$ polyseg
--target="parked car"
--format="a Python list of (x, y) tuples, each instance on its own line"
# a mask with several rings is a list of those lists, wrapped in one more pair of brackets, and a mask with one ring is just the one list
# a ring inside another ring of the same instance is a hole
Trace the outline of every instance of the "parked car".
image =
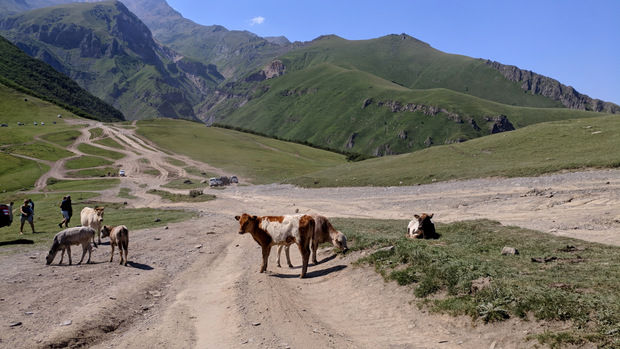
[(223, 185), (223, 182), (221, 181), (219, 177), (213, 177), (209, 179), (209, 186), (211, 187), (215, 186), (219, 186)]
[(126, 175), (125, 171), (124, 170), (120, 170), (119, 172), (119, 176), (121, 177), (125, 177)]
[(238, 179), (237, 176), (231, 176), (230, 178), (230, 182), (233, 183), (238, 183)]

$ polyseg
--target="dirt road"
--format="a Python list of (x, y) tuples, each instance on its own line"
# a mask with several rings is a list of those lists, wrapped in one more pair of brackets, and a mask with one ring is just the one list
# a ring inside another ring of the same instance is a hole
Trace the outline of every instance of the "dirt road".
[[(517, 319), (494, 325), (472, 324), (469, 318), (431, 315), (413, 305), (414, 296), (410, 289), (386, 282), (371, 269), (352, 265), (359, 254), (336, 255), (329, 249), (319, 250), (319, 266), (310, 265), (307, 279), (298, 279), (300, 268), (276, 268), (272, 252), (267, 274), (260, 274), (260, 249), (250, 236), (237, 234), (238, 225), (233, 216), (245, 212), (256, 214), (320, 213), (330, 217), (365, 217), (408, 219), (415, 213), (433, 212), (437, 222), (484, 218), (551, 233), (616, 245), (620, 245), (620, 170), (607, 170), (556, 174), (537, 178), (487, 179), (409, 187), (375, 188), (303, 189), (290, 186), (274, 185), (259, 186), (239, 185), (216, 191), (218, 200), (191, 205), (199, 214), (198, 218), (160, 228), (130, 231), (129, 267), (107, 262), (110, 246), (104, 245), (94, 251), (92, 264), (76, 266), (45, 266), (45, 248), (23, 250), (0, 261), (0, 347), (13, 348), (53, 347), (142, 348), (534, 348), (537, 342), (524, 340), (527, 335), (553, 328), (555, 324), (523, 322)], [(129, 176), (121, 178), (121, 187), (129, 188), (135, 200), (121, 199), (136, 207), (176, 207), (187, 208), (187, 204), (170, 204), (145, 192), (176, 178), (193, 178), (190, 174), (166, 161), (169, 156), (152, 144), (135, 136), (131, 129), (91, 123), (85, 130), (100, 126), (106, 134), (127, 144), (127, 157), (119, 161)], [(175, 155), (177, 159), (205, 171), (222, 173), (208, 165)], [(43, 177), (65, 178), (61, 162)], [(119, 201), (118, 189), (102, 192), (102, 201)], [(145, 165), (158, 169), (161, 176), (143, 175)], [(293, 264), (300, 267), (299, 253), (292, 252)], [(77, 142), (93, 142), (86, 132)], [(46, 184), (43, 179), (37, 186), (39, 191)], [(148, 158), (151, 164), (144, 164), (139, 158)], [(71, 149), (78, 154), (75, 143)]]

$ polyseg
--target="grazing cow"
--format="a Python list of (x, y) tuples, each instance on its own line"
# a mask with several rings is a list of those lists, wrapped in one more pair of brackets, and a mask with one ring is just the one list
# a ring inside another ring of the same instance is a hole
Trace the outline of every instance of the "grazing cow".
[[(114, 227), (104, 225), (101, 231), (103, 238), (109, 237), (111, 242), (110, 241), (111, 249), (111, 253), (109, 262), (113, 262), (114, 246), (117, 245), (119, 250), (120, 262), (121, 265), (127, 265), (128, 243), (128, 230), (126, 226), (122, 225)], [(123, 249), (124, 251), (124, 260), (123, 257)]]
[(65, 251), (66, 249), (69, 260), (69, 265), (72, 264), (70, 245), (82, 245), (83, 253), (80, 262), (77, 264), (81, 264), (86, 253), (88, 250), (89, 256), (86, 263), (90, 263), (92, 248), (90, 244), (91, 239), (94, 238), (95, 230), (89, 227), (74, 227), (63, 230), (55, 235), (51, 248), (46, 257), (46, 264), (50, 265), (53, 261), (58, 251), (62, 250), (61, 258), (59, 265), (63, 262)]
[(239, 221), (240, 227), (239, 234), (250, 233), (256, 242), (261, 246), (262, 250), (263, 262), (260, 271), (262, 273), (267, 269), (268, 259), (272, 245), (289, 245), (295, 242), (298, 246), (302, 257), (302, 270), (299, 278), (304, 278), (306, 274), (310, 255), (310, 242), (315, 226), (315, 221), (311, 216), (305, 215), (269, 216), (258, 217), (249, 215), (245, 213), (234, 218)]
[[(89, 207), (85, 207), (81, 212), (81, 226), (88, 226), (95, 229), (99, 244), (101, 244), (101, 240), (100, 233), (103, 220), (104, 212), (105, 207), (97, 207), (93, 208)], [(96, 248), (98, 244), (96, 244), (93, 235), (93, 243)]]
[[(316, 214), (311, 216), (315, 221), (315, 228), (313, 233), (311, 246), (312, 252), (312, 261), (316, 266), (318, 263), (316, 258), (318, 246), (323, 243), (330, 242), (335, 247), (345, 252), (348, 250), (346, 236), (341, 232), (335, 229), (326, 217), (321, 215)], [(283, 248), (284, 248), (288, 266), (292, 268), (289, 251), (290, 245), (280, 245), (278, 248), (277, 259), (276, 257), (277, 266), (280, 267), (280, 255)]]
[(437, 237), (434, 224), (431, 220), (434, 214), (427, 215), (425, 212), (421, 216), (417, 215), (418, 214), (414, 215), (414, 219), (409, 222), (407, 230), (407, 238), (422, 238), (426, 239), (431, 238), (435, 238)]

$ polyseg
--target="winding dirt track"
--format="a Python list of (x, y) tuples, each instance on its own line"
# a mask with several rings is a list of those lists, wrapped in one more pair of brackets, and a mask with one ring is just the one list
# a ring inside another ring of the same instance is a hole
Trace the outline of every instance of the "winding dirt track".
[[(260, 275), (260, 249), (250, 237), (237, 235), (238, 225), (233, 216), (245, 212), (256, 214), (320, 213), (330, 217), (352, 217), (410, 219), (414, 213), (433, 212), (437, 222), (484, 218), (552, 233), (620, 246), (620, 170), (565, 173), (535, 178), (489, 179), (443, 183), (413, 187), (316, 189), (312, 190), (279, 185), (254, 186), (238, 185), (215, 191), (218, 200), (192, 205), (199, 218), (163, 227), (130, 232), (129, 267), (107, 262), (109, 252), (107, 244), (93, 252), (93, 264), (74, 266), (45, 266), (45, 250), (23, 250), (15, 255), (0, 257), (0, 347), (15, 348), (50, 347), (139, 348), (519, 348), (533, 348), (538, 343), (524, 340), (527, 335), (558, 328), (559, 324), (525, 322), (517, 319), (494, 325), (472, 324), (469, 318), (431, 315), (413, 305), (414, 297), (410, 289), (387, 283), (371, 269), (352, 265), (360, 254), (335, 255), (331, 249), (319, 250), (319, 266), (310, 265), (307, 279), (298, 279), (299, 268), (277, 268), (272, 255), (267, 273)], [(78, 143), (93, 144), (88, 130), (97, 127), (124, 145), (126, 157), (117, 162), (129, 175), (122, 178), (120, 187), (128, 188), (134, 200), (118, 199), (118, 188), (101, 192), (101, 201), (127, 201), (134, 207), (188, 208), (186, 204), (170, 204), (146, 192), (177, 178), (197, 178), (166, 160), (172, 157), (205, 172), (224, 173), (220, 170), (177, 154), (165, 153), (154, 144), (135, 135), (131, 127), (119, 127), (90, 122), (70, 149), (79, 156)], [(65, 178), (64, 161), (59, 161), (37, 183), (36, 190), (43, 190), (48, 177)], [(160, 176), (145, 175), (147, 168), (158, 169)], [(291, 253), (294, 265), (301, 265), (299, 253)]]

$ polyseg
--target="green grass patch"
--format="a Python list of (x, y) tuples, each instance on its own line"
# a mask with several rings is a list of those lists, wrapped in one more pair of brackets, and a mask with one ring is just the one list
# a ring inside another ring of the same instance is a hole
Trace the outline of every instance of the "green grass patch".
[(196, 189), (190, 190), (189, 194), (180, 194), (168, 192), (169, 191), (151, 189), (147, 193), (158, 195), (165, 199), (169, 200), (174, 203), (179, 202), (202, 202), (214, 200), (216, 199), (216, 196), (211, 194), (204, 194), (202, 190), (198, 190)]
[(45, 140), (59, 145), (63, 147), (66, 147), (75, 141), (81, 134), (81, 132), (77, 130), (66, 130), (66, 131), (50, 133), (42, 136), (41, 138)]
[(602, 117), (543, 123), (517, 130), (479, 138), (462, 143), (438, 146), (407, 154), (372, 159), (333, 167), (326, 170), (309, 174), (287, 181), (293, 184), (306, 187), (374, 186), (391, 186), (424, 184), (436, 181), (459, 180), (497, 176), (504, 177), (535, 176), (567, 169), (572, 170), (590, 168), (620, 168), (620, 117), (612, 115)]
[(178, 120), (167, 120), (159, 119), (140, 121), (136, 124), (140, 127), (137, 132), (141, 135), (156, 143), (161, 147), (226, 170), (230, 173), (251, 179), (252, 183), (260, 184), (277, 182), (288, 178), (295, 177), (342, 164), (346, 162), (344, 156), (298, 144), (290, 143), (215, 127), (199, 127), (196, 123)]
[[(620, 277), (616, 271), (620, 268), (620, 248), (547, 234), (515, 227), (503, 226), (497, 222), (486, 220), (468, 221), (436, 225), (440, 238), (436, 240), (414, 240), (405, 238), (407, 221), (387, 220), (333, 219), (333, 223), (348, 236), (351, 250), (374, 250), (369, 256), (360, 259), (358, 263), (371, 265), (386, 279), (410, 287), (418, 302), (433, 311), (455, 315), (466, 315), (484, 322), (493, 322), (515, 317), (539, 321), (564, 321), (571, 327), (561, 335), (541, 337), (540, 341), (549, 344), (571, 341), (578, 343), (589, 341), (611, 348), (620, 343), (620, 294), (616, 291), (620, 286)], [(519, 255), (505, 256), (500, 253), (505, 246), (517, 248)], [(487, 287), (477, 288), (472, 285), (487, 282)]]
[(132, 199), (136, 199), (139, 198), (135, 196), (130, 194), (131, 193), (131, 189), (127, 188), (121, 188), (120, 187), (118, 196), (119, 198)]
[(102, 168), (91, 168), (82, 170), (70, 171), (67, 174), (68, 177), (75, 178), (102, 177), (113, 177), (117, 176), (117, 172), (118, 172), (116, 167), (104, 167)]
[(182, 161), (171, 157), (167, 157), (166, 160), (168, 163), (174, 166), (183, 167), (187, 166), (187, 164), (186, 163)]
[(90, 155), (102, 157), (117, 160), (125, 157), (125, 154), (117, 152), (111, 151), (101, 148), (87, 144), (82, 144), (78, 145), (78, 150)]
[(125, 147), (113, 139), (111, 138), (107, 138), (107, 137), (102, 139), (94, 141), (94, 143), (113, 148), (120, 149), (125, 149)]
[(48, 180), (48, 190), (55, 191), (97, 191), (104, 190), (116, 187), (120, 184), (120, 180), (117, 178), (102, 179), (74, 180), (60, 180), (51, 178), (53, 179)]
[(101, 137), (103, 134), (103, 129), (98, 127), (97, 128), (93, 128), (89, 130), (91, 140), (94, 139)]
[(75, 155), (71, 152), (66, 150), (48, 143), (42, 143), (33, 143), (14, 145), (3, 147), (4, 152), (9, 153), (16, 154), (38, 159), (50, 161), (57, 161), (63, 158), (68, 157)]
[(80, 157), (67, 161), (65, 165), (66, 168), (71, 170), (74, 169), (80, 169), (111, 165), (115, 162), (99, 157), (95, 156), (80, 156)]
[(186, 189), (203, 188), (209, 185), (201, 182), (200, 184), (200, 180), (194, 179), (182, 178), (180, 179), (176, 179), (171, 181), (162, 187), (164, 187), (174, 189)]

